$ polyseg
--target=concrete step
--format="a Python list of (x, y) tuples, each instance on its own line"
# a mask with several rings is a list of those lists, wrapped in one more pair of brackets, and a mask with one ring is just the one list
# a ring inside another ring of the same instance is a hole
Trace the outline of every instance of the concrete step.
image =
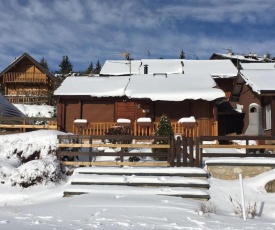
[(200, 168), (192, 167), (80, 167), (75, 170), (74, 173), (83, 174), (87, 174), (108, 175), (126, 175), (147, 176), (179, 176), (184, 177), (203, 178), (207, 179), (208, 177), (208, 172)]
[(103, 167), (97, 166), (99, 167), (80, 167), (75, 169), (64, 192), (64, 196), (68, 196), (86, 194), (93, 194), (97, 193), (104, 194), (111, 194), (124, 195), (131, 194), (144, 195), (149, 194), (173, 196), (186, 198), (205, 199), (211, 199), (208, 193), (209, 185), (207, 179), (209, 174), (201, 168), (189, 167), (113, 167), (107, 166)]
[(209, 188), (209, 184), (207, 180), (201, 179), (184, 177), (176, 176), (143, 176), (129, 175), (131, 176), (123, 175), (107, 175), (85, 174), (79, 174), (77, 173), (72, 175), (71, 181), (71, 185), (113, 185), (136, 186), (150, 186), (155, 187), (153, 186), (164, 187), (187, 187), (207, 189)]
[(131, 195), (131, 194), (140, 195), (156, 195), (173, 196), (185, 198), (191, 198), (208, 200), (210, 197), (207, 190), (196, 189), (194, 188), (172, 187), (174, 188), (146, 187), (128, 187), (116, 185), (96, 185), (92, 186), (88, 185), (72, 185), (68, 186), (64, 192), (64, 196), (69, 196), (87, 194), (111, 194), (115, 196), (115, 197)]

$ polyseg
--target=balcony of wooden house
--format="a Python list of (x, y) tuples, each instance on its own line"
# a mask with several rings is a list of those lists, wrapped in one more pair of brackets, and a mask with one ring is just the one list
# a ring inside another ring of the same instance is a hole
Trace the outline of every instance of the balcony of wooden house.
[(48, 104), (49, 102), (49, 96), (47, 95), (5, 95), (6, 99), (10, 102), (16, 104), (36, 105)]
[[(106, 134), (110, 128), (117, 127), (121, 126), (122, 125), (116, 122), (88, 122), (86, 126), (85, 127), (81, 127), (81, 131), (80, 129), (77, 125), (73, 124), (72, 123), (73, 129), (73, 133), (75, 134), (86, 135), (106, 135)], [(178, 122), (171, 122), (172, 127), (175, 135), (185, 136), (188, 137), (192, 137), (194, 138), (198, 136), (200, 132), (198, 123), (188, 124), (182, 124)], [(155, 135), (159, 122), (152, 122), (149, 124), (143, 125), (139, 125), (137, 121), (131, 123), (131, 125), (127, 124), (126, 128), (130, 128), (131, 132), (131, 135), (138, 136), (145, 136), (149, 135), (150, 136)], [(212, 134), (213, 133), (217, 133), (213, 130)]]
[(46, 74), (40, 73), (34, 73), (16, 72), (9, 72), (4, 74), (3, 83), (3, 84), (12, 83), (22, 83), (27, 84), (25, 83), (36, 84), (46, 84), (47, 82), (47, 78)]

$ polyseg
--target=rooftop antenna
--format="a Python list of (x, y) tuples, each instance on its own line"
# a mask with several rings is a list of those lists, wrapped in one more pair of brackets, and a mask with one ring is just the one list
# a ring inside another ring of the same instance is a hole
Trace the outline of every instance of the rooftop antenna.
[(147, 50), (148, 56), (149, 60), (151, 55), (149, 50)]
[(234, 54), (232, 48), (230, 47), (228, 48), (221, 48), (228, 51), (228, 53), (233, 55)]

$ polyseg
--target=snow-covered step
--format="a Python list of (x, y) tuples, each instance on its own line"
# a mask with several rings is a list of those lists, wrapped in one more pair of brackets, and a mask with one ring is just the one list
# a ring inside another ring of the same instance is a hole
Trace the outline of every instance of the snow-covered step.
[(79, 186), (75, 185), (68, 186), (64, 192), (64, 196), (68, 196), (86, 194), (113, 194), (115, 197), (131, 195), (133, 194), (138, 195), (158, 195), (175, 196), (185, 198), (210, 199), (210, 197), (207, 191), (198, 189), (190, 188), (177, 187), (169, 188), (159, 188), (153, 187), (155, 188), (141, 187), (129, 187), (114, 185), (110, 187), (109, 185), (93, 185), (95, 186), (83, 185)]
[(74, 173), (71, 178), (71, 184), (74, 185), (115, 185), (138, 186), (155, 186), (178, 187), (195, 187), (209, 189), (209, 184), (207, 180), (201, 179), (184, 177), (176, 176), (137, 176), (133, 175), (129, 176), (121, 175), (106, 175), (86, 174), (82, 174)]
[(191, 177), (208, 178), (208, 175), (207, 171), (203, 170), (202, 168), (190, 167), (81, 167), (76, 169), (75, 169), (74, 173), (85, 174), (111, 175), (126, 175), (147, 176), (176, 176)]

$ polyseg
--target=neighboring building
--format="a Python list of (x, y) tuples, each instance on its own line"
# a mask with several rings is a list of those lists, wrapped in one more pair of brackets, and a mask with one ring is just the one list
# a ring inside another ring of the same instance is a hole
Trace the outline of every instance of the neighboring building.
[(226, 54), (220, 53), (213, 53), (211, 57), (210, 56), (210, 60), (225, 60), (227, 59), (232, 61), (232, 62), (238, 69), (241, 68), (240, 65), (242, 63), (254, 63), (273, 62), (274, 64), (274, 60), (272, 58), (271, 60), (270, 54), (266, 54), (263, 56), (258, 56), (256, 53), (252, 54), (251, 53), (247, 55), (243, 54), (236, 54), (231, 51), (230, 52)]
[(104, 64), (100, 72), (100, 76), (123, 76), (131, 74), (131, 75), (144, 74), (154, 74), (158, 73), (167, 74), (200, 74), (211, 75), (215, 81), (218, 87), (223, 90), (226, 94), (227, 99), (229, 99), (233, 86), (234, 81), (237, 76), (238, 71), (235, 67), (230, 60), (196, 60), (174, 59), (144, 59), (140, 60), (107, 60)]
[(2, 94), (12, 103), (25, 104), (51, 104), (51, 98), (54, 88), (56, 80), (56, 77), (46, 69), (39, 63), (28, 54), (25, 53), (16, 59), (4, 70), (0, 74), (0, 81)]
[[(261, 107), (262, 111), (262, 126), (263, 126), (265, 135), (275, 135), (275, 68), (274, 63), (243, 63), (241, 65), (242, 69), (235, 83), (230, 100), (234, 103), (242, 107), (243, 119), (242, 133), (246, 132), (249, 122), (249, 107), (252, 103), (256, 103)], [(234, 121), (239, 122), (237, 119)]]
[(163, 113), (167, 114), (172, 122), (177, 122), (180, 118), (194, 116), (197, 122), (199, 129), (199, 135), (212, 135), (214, 123), (216, 122), (216, 100), (222, 101), (225, 97), (225, 93), (220, 89), (216, 87), (217, 85), (209, 73), (189, 74), (167, 74), (160, 73), (156, 74), (144, 74), (128, 76), (104, 77), (70, 77), (66, 78), (58, 89), (53, 93), (58, 99), (57, 112), (59, 130), (63, 131), (72, 132), (73, 123), (75, 119), (85, 119), (89, 122), (96, 122), (100, 123), (115, 122), (120, 118), (130, 119), (133, 123), (139, 118), (144, 117), (151, 118), (152, 121), (159, 121)]

